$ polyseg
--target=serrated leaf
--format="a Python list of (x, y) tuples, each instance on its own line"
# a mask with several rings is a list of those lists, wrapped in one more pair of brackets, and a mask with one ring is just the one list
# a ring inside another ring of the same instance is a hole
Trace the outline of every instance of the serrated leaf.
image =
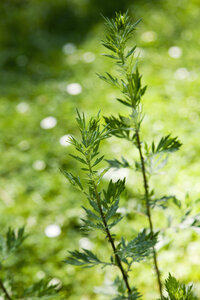
[(87, 268), (90, 268), (96, 265), (101, 264), (106, 265), (110, 265), (110, 263), (106, 263), (102, 261), (91, 251), (87, 249), (82, 249), (82, 252), (76, 251), (78, 250), (73, 251), (69, 251), (70, 256), (66, 259), (64, 261), (65, 263), (78, 266), (83, 266)]
[(160, 198), (156, 199), (151, 199), (149, 202), (150, 206), (153, 208), (157, 206), (158, 207), (162, 207), (160, 208), (166, 209), (168, 205), (170, 199), (177, 207), (181, 208), (179, 207), (181, 207), (181, 203), (174, 195), (170, 195), (168, 196), (164, 196)]
[(95, 214), (90, 210), (85, 208), (86, 207), (82, 207), (85, 211), (89, 219), (90, 218), (100, 221), (98, 220), (101, 220), (101, 218)]
[(126, 168), (130, 167), (130, 166), (127, 160), (122, 156), (122, 158), (121, 156), (122, 162), (116, 159), (110, 160), (105, 160), (109, 163), (109, 167), (111, 168), (115, 168), (117, 169), (122, 168)]
[(92, 166), (93, 167), (100, 163), (103, 159), (104, 157), (104, 155), (102, 156), (101, 157), (96, 159), (96, 160)]
[(120, 194), (124, 191), (125, 187), (125, 177), (122, 181), (120, 178), (118, 181), (114, 182), (111, 179), (108, 185), (107, 190), (103, 190), (103, 192), (105, 199), (107, 203), (111, 203), (119, 198)]
[(152, 144), (152, 153), (169, 152), (167, 153), (178, 151), (182, 144), (179, 142), (178, 137), (172, 138), (171, 139), (171, 135), (167, 135), (167, 136), (161, 138), (157, 146), (156, 147), (154, 141)]
[(135, 52), (136, 46), (135, 46), (130, 50), (129, 50), (126, 56), (126, 58), (127, 58), (133, 54)]
[(39, 281), (27, 288), (25, 288), (23, 295), (26, 299), (30, 298), (34, 300), (39, 299), (47, 300), (48, 299), (57, 299), (56, 295), (57, 295), (60, 289), (60, 288), (59, 284), (51, 284), (51, 281), (42, 279), (42, 280)]
[(138, 262), (144, 259), (150, 255), (152, 254), (152, 248), (157, 242), (157, 237), (158, 233), (157, 233), (152, 236), (151, 234), (147, 234), (145, 228), (143, 231), (138, 234), (138, 236), (126, 244), (122, 239), (120, 250), (119, 248), (118, 253), (123, 260), (124, 256), (126, 258), (131, 258), (133, 262)]
[(119, 58), (113, 55), (106, 54), (102, 54), (102, 55), (112, 59), (118, 60)]
[(116, 215), (116, 212), (118, 208), (119, 203), (119, 199), (115, 201), (114, 204), (112, 204), (110, 208), (108, 210), (105, 216), (107, 222), (110, 218), (111, 218)]
[(111, 229), (112, 228), (120, 222), (123, 218), (123, 216), (119, 216), (121, 217), (117, 217), (113, 222), (108, 224), (108, 228)]
[(24, 228), (23, 226), (22, 228), (20, 228), (16, 231), (10, 228), (8, 230), (6, 236), (6, 251), (7, 255), (12, 252), (18, 249), (26, 238), (27, 238), (27, 235), (25, 235)]
[(87, 162), (85, 160), (78, 156), (72, 155), (74, 154), (69, 154), (71, 157), (80, 162), (86, 165), (87, 165)]
[(83, 190), (83, 187), (80, 180), (79, 176), (76, 177), (76, 176), (71, 173), (66, 171), (67, 170), (61, 170), (61, 171), (71, 184), (78, 187), (80, 190)]
[(194, 295), (192, 291), (192, 285), (186, 286), (185, 284), (181, 284), (178, 280), (169, 273), (169, 275), (165, 282), (165, 287), (168, 294), (168, 297), (162, 297), (164, 298), (159, 300), (195, 300), (197, 299)]
[(88, 198), (90, 204), (95, 211), (99, 213), (99, 208), (96, 202), (90, 198)]
[(103, 224), (99, 222), (98, 223), (94, 223), (94, 222), (88, 219), (87, 220), (82, 218), (83, 219), (81, 219), (84, 224), (84, 226), (82, 226), (83, 228), (88, 230), (89, 229), (99, 229), (105, 231), (105, 228)]

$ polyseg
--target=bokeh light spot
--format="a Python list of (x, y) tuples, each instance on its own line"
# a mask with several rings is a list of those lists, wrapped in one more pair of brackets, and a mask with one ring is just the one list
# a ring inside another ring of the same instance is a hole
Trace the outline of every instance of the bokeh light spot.
[(48, 225), (45, 229), (45, 235), (50, 238), (53, 238), (59, 236), (61, 234), (61, 230), (59, 226), (55, 224), (52, 224)]

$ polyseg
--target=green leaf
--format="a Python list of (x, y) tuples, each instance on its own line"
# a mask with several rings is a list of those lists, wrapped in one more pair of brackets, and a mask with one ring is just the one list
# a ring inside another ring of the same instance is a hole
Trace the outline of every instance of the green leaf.
[(178, 207), (180, 208), (181, 207), (181, 203), (174, 195), (170, 195), (168, 196), (164, 196), (160, 198), (156, 199), (150, 199), (149, 204), (152, 208), (159, 207), (165, 209), (166, 209), (168, 205), (170, 200)]
[(25, 235), (24, 228), (23, 226), (22, 228), (20, 228), (16, 231), (10, 228), (8, 230), (6, 236), (6, 249), (7, 255), (16, 250), (20, 247), (23, 242), (27, 237), (27, 235)]
[(99, 264), (109, 264), (110, 266), (110, 263), (105, 263), (100, 260), (94, 253), (89, 250), (85, 249), (81, 249), (84, 251), (82, 252), (80, 252), (76, 250), (74, 251), (69, 251), (70, 255), (66, 260), (64, 260), (65, 263), (78, 266), (83, 266), (89, 268)]
[(107, 83), (116, 87), (119, 87), (120, 86), (118, 81), (117, 77), (113, 77), (110, 73), (106, 72), (106, 76), (102, 75), (101, 75), (97, 73), (97, 75), (99, 78)]
[(76, 160), (86, 165), (87, 165), (87, 162), (83, 159), (78, 156), (72, 155), (74, 154), (68, 154)]
[(113, 182), (111, 179), (108, 185), (107, 190), (103, 190), (103, 192), (106, 203), (111, 203), (118, 199), (121, 193), (124, 191), (125, 187), (125, 178), (122, 180), (119, 179), (117, 182)]
[(104, 155), (100, 157), (96, 159), (96, 160), (92, 166), (93, 167), (100, 163), (103, 159), (104, 157)]
[(112, 59), (118, 60), (119, 58), (113, 55), (105, 54), (102, 55)]
[(105, 228), (103, 224), (99, 222), (98, 223), (94, 223), (94, 222), (88, 219), (87, 220), (82, 218), (83, 219), (81, 219), (84, 224), (82, 227), (84, 231), (85, 230), (98, 229), (104, 231), (105, 231)]
[(143, 231), (139, 233), (137, 237), (126, 244), (124, 240), (122, 238), (121, 244), (118, 251), (121, 258), (121, 259), (126, 258), (131, 258), (133, 262), (138, 262), (144, 259), (152, 254), (152, 247), (157, 243), (157, 239), (158, 233), (156, 233), (152, 236), (151, 234), (147, 234), (145, 228)]
[(122, 156), (122, 158), (121, 156), (122, 161), (120, 161), (116, 159), (110, 160), (105, 160), (109, 163), (109, 167), (112, 168), (118, 169), (122, 168), (126, 168), (130, 167), (130, 166), (127, 160)]
[(105, 216), (107, 222), (110, 218), (111, 218), (116, 215), (116, 212), (119, 206), (118, 207), (119, 203), (119, 199), (115, 201), (108, 210)]
[(67, 170), (61, 170), (61, 171), (68, 180), (73, 186), (75, 186), (82, 191), (83, 191), (83, 187), (80, 180), (79, 176), (76, 176), (71, 173), (66, 171)]
[(178, 151), (182, 144), (179, 142), (178, 137), (173, 138), (169, 135), (166, 136), (161, 138), (157, 146), (156, 147), (154, 142), (152, 142), (152, 153), (158, 153), (165, 152), (170, 153), (168, 152), (173, 152)]
[(108, 49), (114, 52), (115, 54), (117, 49), (109, 43), (107, 42), (102, 41), (102, 45)]
[(108, 228), (111, 229), (112, 228), (120, 222), (123, 218), (123, 216), (119, 216), (121, 217), (114, 218), (116, 219), (111, 223), (108, 224)]
[(112, 135), (113, 135), (119, 138), (124, 138), (130, 140), (130, 131), (132, 130), (131, 121), (130, 119), (120, 115), (119, 114), (118, 118), (117, 118), (113, 116), (108, 117), (104, 117), (105, 122), (110, 130)]
[(168, 294), (168, 297), (164, 297), (161, 299), (159, 300), (197, 300), (192, 291), (192, 285), (187, 286), (184, 284), (182, 284), (174, 277), (169, 273), (169, 275), (165, 282), (165, 287)]
[(130, 102), (123, 100), (119, 98), (117, 98), (115, 99), (126, 106), (131, 107), (132, 107), (132, 104)]
[(92, 207), (95, 211), (99, 213), (99, 208), (96, 202), (97, 201), (92, 200), (89, 196), (88, 198), (89, 202)]
[(100, 221), (98, 220), (101, 220), (101, 218), (95, 214), (90, 210), (85, 208), (85, 207), (82, 206), (82, 207), (85, 211), (89, 219), (90, 218)]
[(135, 46), (130, 50), (129, 50), (126, 56), (126, 58), (127, 58), (133, 54), (135, 52), (136, 46)]
[(60, 288), (59, 284), (50, 284), (52, 283), (48, 280), (44, 280), (44, 279), (35, 283), (29, 287), (24, 290), (23, 296), (27, 298), (30, 298), (34, 300), (39, 299), (47, 300), (48, 299), (57, 299), (56, 295), (59, 293)]

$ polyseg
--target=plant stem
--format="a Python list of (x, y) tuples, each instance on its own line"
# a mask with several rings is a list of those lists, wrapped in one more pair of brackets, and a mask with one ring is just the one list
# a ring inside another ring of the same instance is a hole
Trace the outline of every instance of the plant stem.
[[(117, 250), (113, 239), (109, 229), (101, 204), (101, 199), (100, 199), (98, 191), (97, 186), (94, 180), (93, 181), (93, 186), (100, 214), (103, 222), (108, 239), (112, 247), (115, 258), (117, 265), (120, 270), (122, 274), (123, 279), (127, 288), (129, 297), (131, 296), (131, 289), (129, 283), (127, 274), (122, 265), (121, 260), (118, 254), (117, 255)], [(93, 176), (93, 172), (91, 166), (90, 161), (86, 158), (90, 172), (90, 175)]]
[[(141, 164), (142, 169), (143, 181), (145, 193), (145, 200), (146, 208), (149, 224), (151, 235), (153, 236), (154, 233), (153, 224), (152, 220), (150, 207), (149, 202), (149, 192), (148, 181), (147, 179), (145, 166), (144, 159), (142, 151), (140, 137), (138, 129), (136, 129), (136, 136), (137, 146), (139, 151)], [(160, 270), (159, 270), (157, 258), (157, 253), (155, 248), (153, 245), (153, 256), (155, 269), (157, 276), (157, 280), (159, 288), (159, 290), (161, 298), (162, 300), (162, 286)]]
[(112, 237), (106, 221), (106, 219), (102, 209), (100, 201), (101, 201), (98, 193), (96, 185), (94, 184), (95, 193), (97, 201), (98, 206), (101, 216), (106, 232), (108, 239), (112, 247), (115, 257), (117, 264), (121, 272), (125, 283), (128, 291), (129, 295), (131, 295), (131, 289), (128, 281), (128, 277), (122, 265), (120, 258), (117, 253), (116, 247), (114, 241)]
[(4, 292), (6, 297), (8, 300), (12, 300), (12, 299), (8, 293), (1, 279), (0, 280), (0, 287), (3, 291)]

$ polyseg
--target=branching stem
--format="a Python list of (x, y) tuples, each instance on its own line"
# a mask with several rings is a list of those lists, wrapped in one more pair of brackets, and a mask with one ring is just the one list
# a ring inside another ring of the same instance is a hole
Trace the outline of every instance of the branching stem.
[[(139, 151), (141, 164), (142, 169), (143, 181), (145, 193), (145, 198), (146, 210), (148, 218), (151, 235), (153, 236), (154, 233), (153, 224), (152, 220), (150, 207), (149, 202), (149, 192), (148, 181), (147, 179), (145, 166), (144, 159), (142, 151), (140, 137), (138, 129), (136, 129), (136, 136), (137, 146)], [(159, 270), (157, 258), (157, 253), (155, 248), (153, 245), (153, 256), (155, 269), (157, 277), (158, 287), (159, 285), (159, 290), (161, 298), (162, 300), (162, 286), (160, 270)]]
[(12, 299), (9, 294), (4, 285), (1, 279), (0, 280), (0, 287), (3, 291), (5, 295), (8, 300), (12, 300)]
[[(110, 232), (105, 216), (102, 208), (101, 201), (95, 181), (93, 181), (93, 186), (98, 207), (100, 213), (105, 229), (108, 239), (112, 247), (113, 252), (115, 256), (116, 263), (122, 274), (123, 279), (125, 283), (128, 292), (129, 298), (131, 295), (131, 289), (129, 284), (127, 272), (124, 269), (119, 256), (117, 253), (117, 251), (114, 240)], [(90, 161), (87, 160), (88, 165), (90, 172), (91, 177), (93, 174), (91, 166)]]

